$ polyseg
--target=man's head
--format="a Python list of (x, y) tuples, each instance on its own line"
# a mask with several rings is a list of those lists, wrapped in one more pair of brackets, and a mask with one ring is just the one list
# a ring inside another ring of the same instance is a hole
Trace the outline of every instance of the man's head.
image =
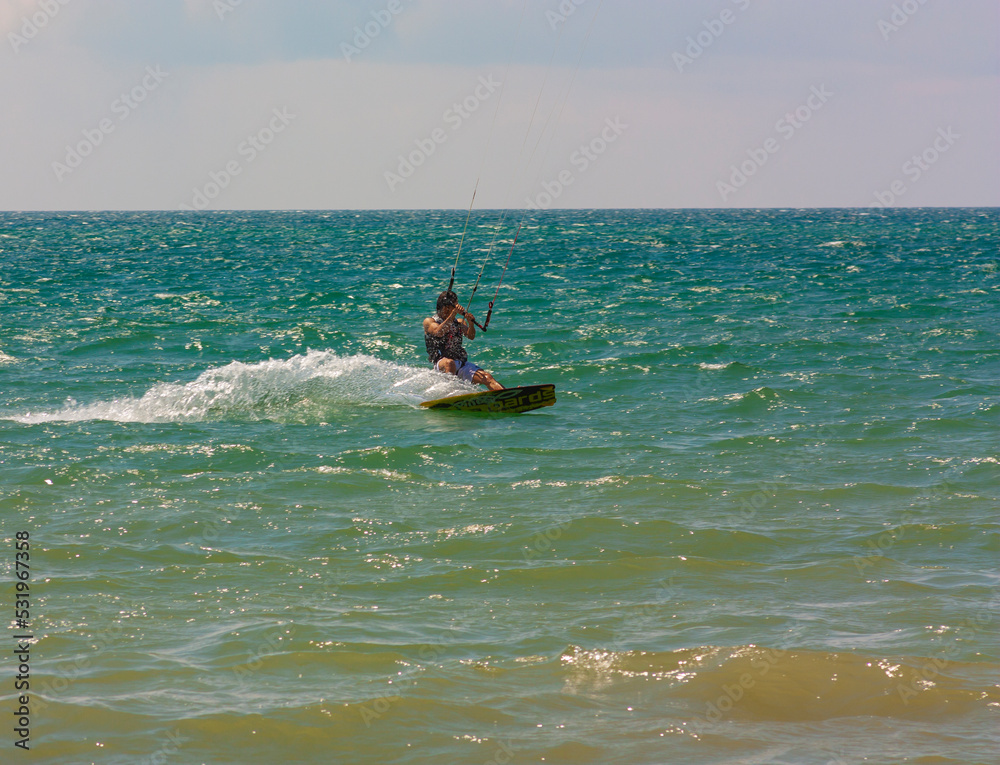
[(452, 308), (458, 304), (457, 296), (452, 290), (447, 290), (439, 294), (437, 301), (437, 310), (439, 314)]

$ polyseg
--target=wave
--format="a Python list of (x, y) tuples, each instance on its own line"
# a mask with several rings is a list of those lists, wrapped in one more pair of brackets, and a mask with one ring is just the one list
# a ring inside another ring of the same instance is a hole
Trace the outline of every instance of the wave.
[(944, 715), (956, 717), (974, 710), (984, 712), (1000, 702), (1000, 693), (991, 676), (997, 667), (986, 662), (968, 663), (948, 655), (885, 657), (857, 654), (747, 645), (728, 648), (710, 646), (666, 652), (595, 650), (570, 645), (560, 657), (566, 683), (582, 691), (593, 684), (604, 685), (615, 680), (633, 678), (656, 678), (668, 682), (667, 695), (686, 699), (699, 714), (701, 726), (731, 719), (752, 719), (788, 722), (829, 720), (837, 717), (864, 716), (933, 721)]
[(759, 369), (737, 361), (715, 363), (700, 362), (697, 367), (704, 371), (720, 371), (724, 370), (744, 374), (754, 373)]
[[(242, 625), (221, 643), (218, 636), (204, 639), (205, 659), (164, 653), (150, 660), (140, 676), (189, 671), (192, 662), (224, 670), (212, 691), (198, 698), (202, 720), (229, 713), (262, 714), (276, 725), (289, 718), (320, 718), (312, 700), (303, 702), (302, 685), (320, 697), (324, 690), (338, 700), (325, 706), (323, 715), (346, 724), (361, 723), (360, 708), (381, 698), (395, 706), (396, 721), (406, 720), (403, 708), (431, 710), (428, 720), (448, 709), (462, 708), (493, 723), (498, 715), (496, 694), (501, 691), (513, 702), (530, 702), (535, 713), (551, 714), (590, 700), (610, 709), (633, 703), (640, 688), (647, 709), (657, 709), (688, 734), (720, 733), (737, 723), (822, 724), (844, 718), (961, 724), (966, 715), (987, 724), (1000, 698), (994, 679), (995, 663), (963, 661), (946, 653), (889, 657), (843, 652), (744, 645), (725, 647), (708, 645), (664, 651), (624, 650), (569, 645), (557, 651), (526, 641), (519, 647), (537, 652), (497, 655), (497, 648), (461, 631), (440, 633), (440, 642), (407, 641), (405, 634), (389, 635), (386, 642), (331, 641), (328, 633), (310, 625), (286, 624), (266, 627)], [(180, 719), (191, 716), (191, 700), (167, 688), (146, 686), (142, 695), (155, 699), (164, 714)], [(87, 671), (94, 686), (119, 687), (122, 677), (119, 670)], [(292, 668), (313, 667), (313, 676), (288, 687), (275, 682)], [(271, 692), (247, 695), (245, 680), (251, 677)], [(510, 725), (522, 723), (524, 714), (505, 704)], [(112, 703), (120, 710), (129, 699), (128, 694)]]
[(150, 423), (217, 421), (236, 420), (298, 422), (321, 422), (339, 409), (359, 407), (418, 406), (421, 401), (475, 391), (474, 387), (455, 378), (425, 369), (416, 369), (364, 355), (341, 356), (329, 351), (311, 351), (285, 360), (272, 360), (250, 364), (238, 362), (207, 370), (189, 383), (162, 383), (155, 385), (140, 397), (127, 397), (89, 403), (70, 402), (57, 411), (28, 412), (6, 418), (27, 424), (93, 420)]

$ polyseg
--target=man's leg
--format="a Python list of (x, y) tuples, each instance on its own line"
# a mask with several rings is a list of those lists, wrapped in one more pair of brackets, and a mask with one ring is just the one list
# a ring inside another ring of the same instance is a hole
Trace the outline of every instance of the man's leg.
[(435, 365), (435, 370), (445, 373), (454, 375), (458, 375), (458, 365), (455, 360), (447, 358), (441, 358)]
[[(469, 362), (462, 364), (452, 359), (446, 358), (442, 358), (437, 363), (435, 367), (438, 371), (458, 376), (462, 379), (466, 379), (472, 383), (487, 386), (490, 391), (496, 391), (503, 390), (504, 386), (497, 382), (489, 372), (473, 365), (469, 368)], [(461, 373), (464, 371), (468, 372), (472, 367), (476, 371), (470, 375)]]
[(472, 382), (478, 384), (487, 386), (490, 391), (496, 391), (503, 390), (504, 386), (497, 382), (490, 373), (483, 369), (479, 369), (474, 374), (471, 379)]

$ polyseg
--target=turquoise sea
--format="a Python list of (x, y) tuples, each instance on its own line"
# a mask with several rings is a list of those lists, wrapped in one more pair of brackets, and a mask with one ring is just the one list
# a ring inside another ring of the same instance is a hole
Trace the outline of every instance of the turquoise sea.
[[(473, 359), (505, 384), (555, 383), (557, 405), (517, 417), (424, 411), (419, 402), (472, 389), (427, 368), (420, 325), (449, 279), (466, 212), (0, 213), (0, 562), (5, 580), (0, 756), (2, 763), (496, 765), (527, 763), (701, 764), (1000, 763), (1000, 209), (865, 210), (553, 211), (527, 214), (488, 330), (468, 344)], [(498, 212), (475, 211), (459, 265), (456, 291), (465, 302), (496, 229)], [(483, 320), (517, 226), (507, 218), (471, 309)], [(19, 705), (17, 641), (30, 633), (29, 752), (15, 747)], [(28, 618), (15, 620), (16, 541), (29, 542)]]

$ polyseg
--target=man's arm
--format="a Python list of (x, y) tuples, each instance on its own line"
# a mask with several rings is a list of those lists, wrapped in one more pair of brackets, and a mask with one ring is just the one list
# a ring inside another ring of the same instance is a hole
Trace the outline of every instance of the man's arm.
[(423, 324), (426, 333), (436, 336), (442, 334), (449, 325), (457, 319), (455, 319), (460, 309), (456, 306), (446, 318), (440, 322), (435, 322), (431, 317), (425, 318)]
[[(476, 334), (475, 322), (475, 318), (472, 314), (467, 312), (462, 306), (458, 305), (455, 308), (451, 318), (460, 315), (464, 318), (460, 322), (456, 317), (454, 320), (459, 326), (464, 336), (470, 340), (474, 339)], [(442, 324), (448, 323), (444, 321)]]
[(470, 313), (465, 312), (462, 308), (462, 313), (465, 318), (463, 325), (463, 332), (466, 338), (470, 340), (474, 339), (476, 335), (475, 317)]

